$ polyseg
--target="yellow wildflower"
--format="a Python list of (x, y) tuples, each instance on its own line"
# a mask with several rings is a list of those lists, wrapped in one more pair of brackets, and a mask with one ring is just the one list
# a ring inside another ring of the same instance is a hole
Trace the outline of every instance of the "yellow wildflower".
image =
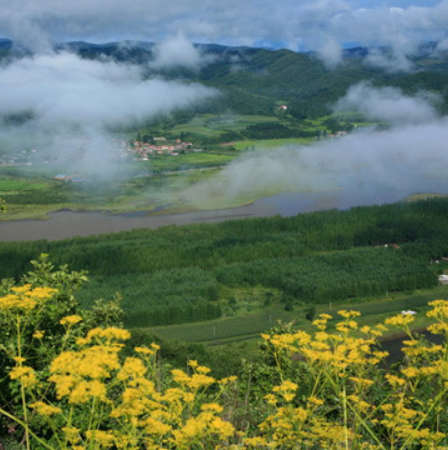
[(211, 411), (217, 413), (219, 413), (223, 411), (223, 407), (220, 405), (216, 403), (211, 403), (207, 404), (203, 404), (201, 407), (201, 410), (204, 411)]
[(135, 347), (134, 350), (138, 353), (140, 353), (146, 355), (154, 355), (155, 351), (147, 348), (148, 347)]
[(100, 398), (104, 400), (106, 395), (106, 385), (102, 382), (95, 380), (90, 381), (82, 381), (77, 384), (71, 392), (69, 396), (69, 402), (73, 404), (80, 404), (85, 403), (93, 398)]
[(267, 403), (275, 406), (277, 403), (277, 398), (272, 394), (268, 394), (264, 396), (264, 398), (267, 402)]
[(328, 314), (322, 313), (324, 314), (319, 314), (319, 317), (324, 320), (330, 320), (334, 317)]
[(27, 292), (27, 295), (36, 299), (40, 299), (43, 300), (49, 298), (55, 293), (57, 292), (57, 289), (52, 288), (48, 287), (37, 287)]
[(386, 374), (385, 377), (390, 384), (394, 387), (401, 386), (405, 384), (406, 382), (407, 381), (403, 379), (394, 375), (388, 374)]
[(127, 330), (119, 328), (113, 327), (107, 328), (95, 328), (90, 330), (87, 334), (86, 338), (87, 342), (91, 342), (94, 338), (105, 339), (106, 341), (117, 340), (126, 340), (130, 338), (130, 334)]
[(26, 285), (13, 287), (10, 289), (17, 294), (22, 294), (28, 292), (31, 288), (31, 284), (24, 284)]
[(73, 325), (83, 320), (79, 315), (70, 315), (61, 319), (60, 322), (61, 325)]
[(150, 417), (145, 420), (146, 424), (145, 431), (150, 435), (156, 435), (161, 436), (165, 435), (171, 431), (172, 427), (169, 425), (159, 420), (154, 419), (153, 417)]
[(203, 366), (196, 366), (196, 371), (201, 374), (207, 374), (212, 371), (211, 370), (210, 368)]
[(317, 319), (312, 322), (312, 325), (316, 327), (320, 330), (326, 330), (327, 324), (327, 320), (323, 319)]
[(29, 405), (32, 409), (36, 410), (37, 413), (42, 416), (50, 416), (52, 415), (61, 413), (63, 411), (58, 407), (56, 407), (45, 403), (41, 401), (38, 401), (34, 403)]
[(319, 406), (324, 404), (324, 401), (314, 396), (310, 396), (309, 398), (308, 396), (308, 403), (313, 404), (311, 405)]
[(360, 316), (362, 314), (358, 311), (351, 311), (341, 310), (337, 312), (339, 315), (347, 319), (351, 319), (351, 318)]
[(30, 387), (36, 384), (37, 380), (36, 381), (36, 376), (34, 371), (31, 367), (25, 366), (15, 366), (11, 371), (9, 375), (12, 380), (18, 380), (22, 383), (24, 387)]
[(147, 369), (142, 361), (139, 358), (127, 357), (122, 367), (117, 375), (117, 379), (123, 381), (129, 379), (134, 379), (144, 377), (147, 372)]
[(234, 382), (238, 379), (237, 378), (236, 376), (230, 376), (225, 378), (224, 378), (220, 380), (219, 381), (220, 384), (225, 385), (229, 383)]
[(26, 359), (22, 357), (17, 357), (19, 356), (13, 358), (14, 360), (15, 361), (20, 364), (26, 361)]
[(407, 367), (401, 369), (401, 373), (407, 377), (408, 378), (413, 378), (418, 376), (419, 374), (419, 369), (418, 369), (414, 367)]
[(13, 294), (9, 294), (0, 298), (0, 309), (8, 311), (8, 310), (12, 310), (16, 309), (25, 311), (34, 309), (36, 307), (37, 303), (35, 300), (29, 297), (22, 297)]
[(99, 446), (99, 447), (103, 447), (107, 448), (112, 446), (115, 439), (113, 435), (104, 431), (98, 430), (89, 430), (85, 432), (87, 439), (95, 441)]
[(70, 427), (66, 426), (61, 428), (64, 434), (66, 439), (71, 443), (73, 444), (77, 443), (81, 440), (80, 433), (80, 429), (77, 428), (72, 426)]
[(400, 314), (386, 319), (384, 323), (387, 325), (402, 327), (406, 326), (415, 320), (413, 316), (409, 314)]
[(45, 333), (45, 331), (41, 330), (36, 330), (33, 335), (33, 338), (40, 340), (42, 339)]

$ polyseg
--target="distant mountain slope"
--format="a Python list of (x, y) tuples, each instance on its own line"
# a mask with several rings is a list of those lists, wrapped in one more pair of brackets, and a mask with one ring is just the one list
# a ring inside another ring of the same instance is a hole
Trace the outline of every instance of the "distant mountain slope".
[[(210, 112), (218, 112), (228, 108), (237, 113), (271, 115), (279, 102), (285, 102), (290, 106), (289, 112), (299, 118), (311, 118), (325, 115), (331, 112), (330, 106), (339, 98), (344, 95), (350, 86), (361, 81), (368, 81), (377, 86), (395, 86), (401, 88), (405, 93), (413, 94), (421, 90), (427, 90), (439, 93), (443, 97), (442, 112), (448, 112), (448, 54), (435, 53), (436, 43), (423, 43), (418, 55), (413, 58), (415, 69), (409, 73), (392, 73), (366, 64), (365, 59), (369, 54), (369, 49), (362, 47), (344, 50), (343, 55), (343, 64), (334, 69), (329, 69), (312, 53), (298, 53), (284, 49), (278, 50), (244, 47), (231, 47), (214, 44), (197, 44), (196, 48), (211, 61), (207, 64), (194, 70), (179, 68), (156, 72), (151, 67), (150, 63), (153, 58), (154, 42), (131, 41), (113, 42), (102, 44), (94, 44), (80, 41), (56, 45), (56, 50), (67, 50), (78, 54), (83, 58), (94, 59), (107, 57), (120, 62), (127, 62), (144, 66), (148, 76), (159, 75), (169, 78), (200, 82), (219, 89), (225, 94), (201, 107)], [(0, 39), (0, 55), (4, 56), (15, 50), (10, 39)], [(387, 56), (388, 49), (378, 47), (375, 51)]]

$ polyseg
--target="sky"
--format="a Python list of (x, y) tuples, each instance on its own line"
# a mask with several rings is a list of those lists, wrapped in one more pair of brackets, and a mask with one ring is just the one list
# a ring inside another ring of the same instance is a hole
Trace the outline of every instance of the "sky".
[(42, 50), (53, 41), (85, 40), (95, 42), (105, 42), (128, 39), (161, 42), (182, 32), (191, 42), (274, 47), (283, 47), (295, 50), (314, 50), (328, 53), (336, 52), (338, 48), (354, 45), (390, 45), (398, 55), (411, 52), (420, 40), (435, 40), (442, 41), (448, 38), (448, 0), (278, 0), (227, 0), (220, 2), (213, 0), (132, 0), (125, 2), (121, 0), (0, 0), (0, 35), (11, 38), (35, 50)]

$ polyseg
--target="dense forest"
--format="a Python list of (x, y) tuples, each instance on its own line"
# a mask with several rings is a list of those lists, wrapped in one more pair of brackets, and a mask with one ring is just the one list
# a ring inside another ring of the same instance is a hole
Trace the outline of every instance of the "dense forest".
[(139, 230), (114, 234), (52, 242), (43, 241), (0, 243), (0, 278), (12, 277), (17, 279), (30, 268), (30, 261), (42, 253), (49, 253), (55, 265), (67, 265), (74, 270), (88, 270), (91, 280), (79, 293), (81, 304), (88, 307), (97, 298), (112, 298), (117, 291), (123, 298), (127, 326), (148, 326), (206, 320), (222, 315), (220, 299), (223, 289), (241, 286), (251, 287), (260, 286), (277, 290), (286, 309), (291, 309), (298, 305), (313, 305), (350, 299), (361, 299), (437, 285), (436, 272), (429, 267), (430, 260), (448, 256), (448, 198), (435, 198), (417, 202), (353, 208), (347, 211), (333, 210), (303, 214), (288, 218), (274, 217), (228, 221), (221, 223), (163, 227), (156, 230)]

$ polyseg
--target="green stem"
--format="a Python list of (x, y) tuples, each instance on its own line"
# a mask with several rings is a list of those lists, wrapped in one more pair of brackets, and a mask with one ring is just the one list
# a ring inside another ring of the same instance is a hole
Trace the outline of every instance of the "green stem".
[(413, 433), (411, 433), (404, 443), (400, 448), (400, 450), (402, 450), (406, 447), (407, 447), (408, 443), (414, 439), (415, 432), (419, 430), (423, 423), (427, 418), (432, 410), (435, 406), (446, 393), (448, 390), (448, 388), (445, 388), (436, 398), (429, 409), (428, 410), (425, 415), (424, 414), (415, 429)]
[(30, 435), (44, 447), (48, 449), (49, 450), (56, 450), (56, 449), (40, 438), (34, 433), (30, 430), (29, 431), (27, 423), (21, 420), (9, 413), (5, 410), (1, 408), (0, 409), (0, 415), (2, 415), (10, 419), (21, 426), (25, 429), (27, 429)]
[(343, 388), (342, 394), (343, 392), (343, 408), (344, 424), (345, 442), (345, 446), (346, 450), (348, 450), (349, 446), (348, 441), (348, 424), (347, 405), (346, 387), (345, 382)]
[(348, 406), (351, 410), (352, 412), (355, 416), (358, 421), (372, 438), (374, 439), (377, 444), (382, 450), (387, 450), (384, 446), (373, 431), (367, 424), (359, 414), (355, 408), (348, 402)]
[[(24, 385), (22, 381), (20, 381), (21, 388), (20, 388), (22, 404), (22, 408), (25, 426), (25, 436), (26, 446), (27, 450), (30, 450), (29, 428), (28, 423), (28, 414), (26, 400), (26, 395)], [(17, 330), (17, 349), (18, 357), (22, 359), (22, 351), (21, 338), (22, 340), (21, 331), (21, 317), (17, 316), (16, 326)], [(19, 362), (20, 366), (22, 366), (22, 362)]]

